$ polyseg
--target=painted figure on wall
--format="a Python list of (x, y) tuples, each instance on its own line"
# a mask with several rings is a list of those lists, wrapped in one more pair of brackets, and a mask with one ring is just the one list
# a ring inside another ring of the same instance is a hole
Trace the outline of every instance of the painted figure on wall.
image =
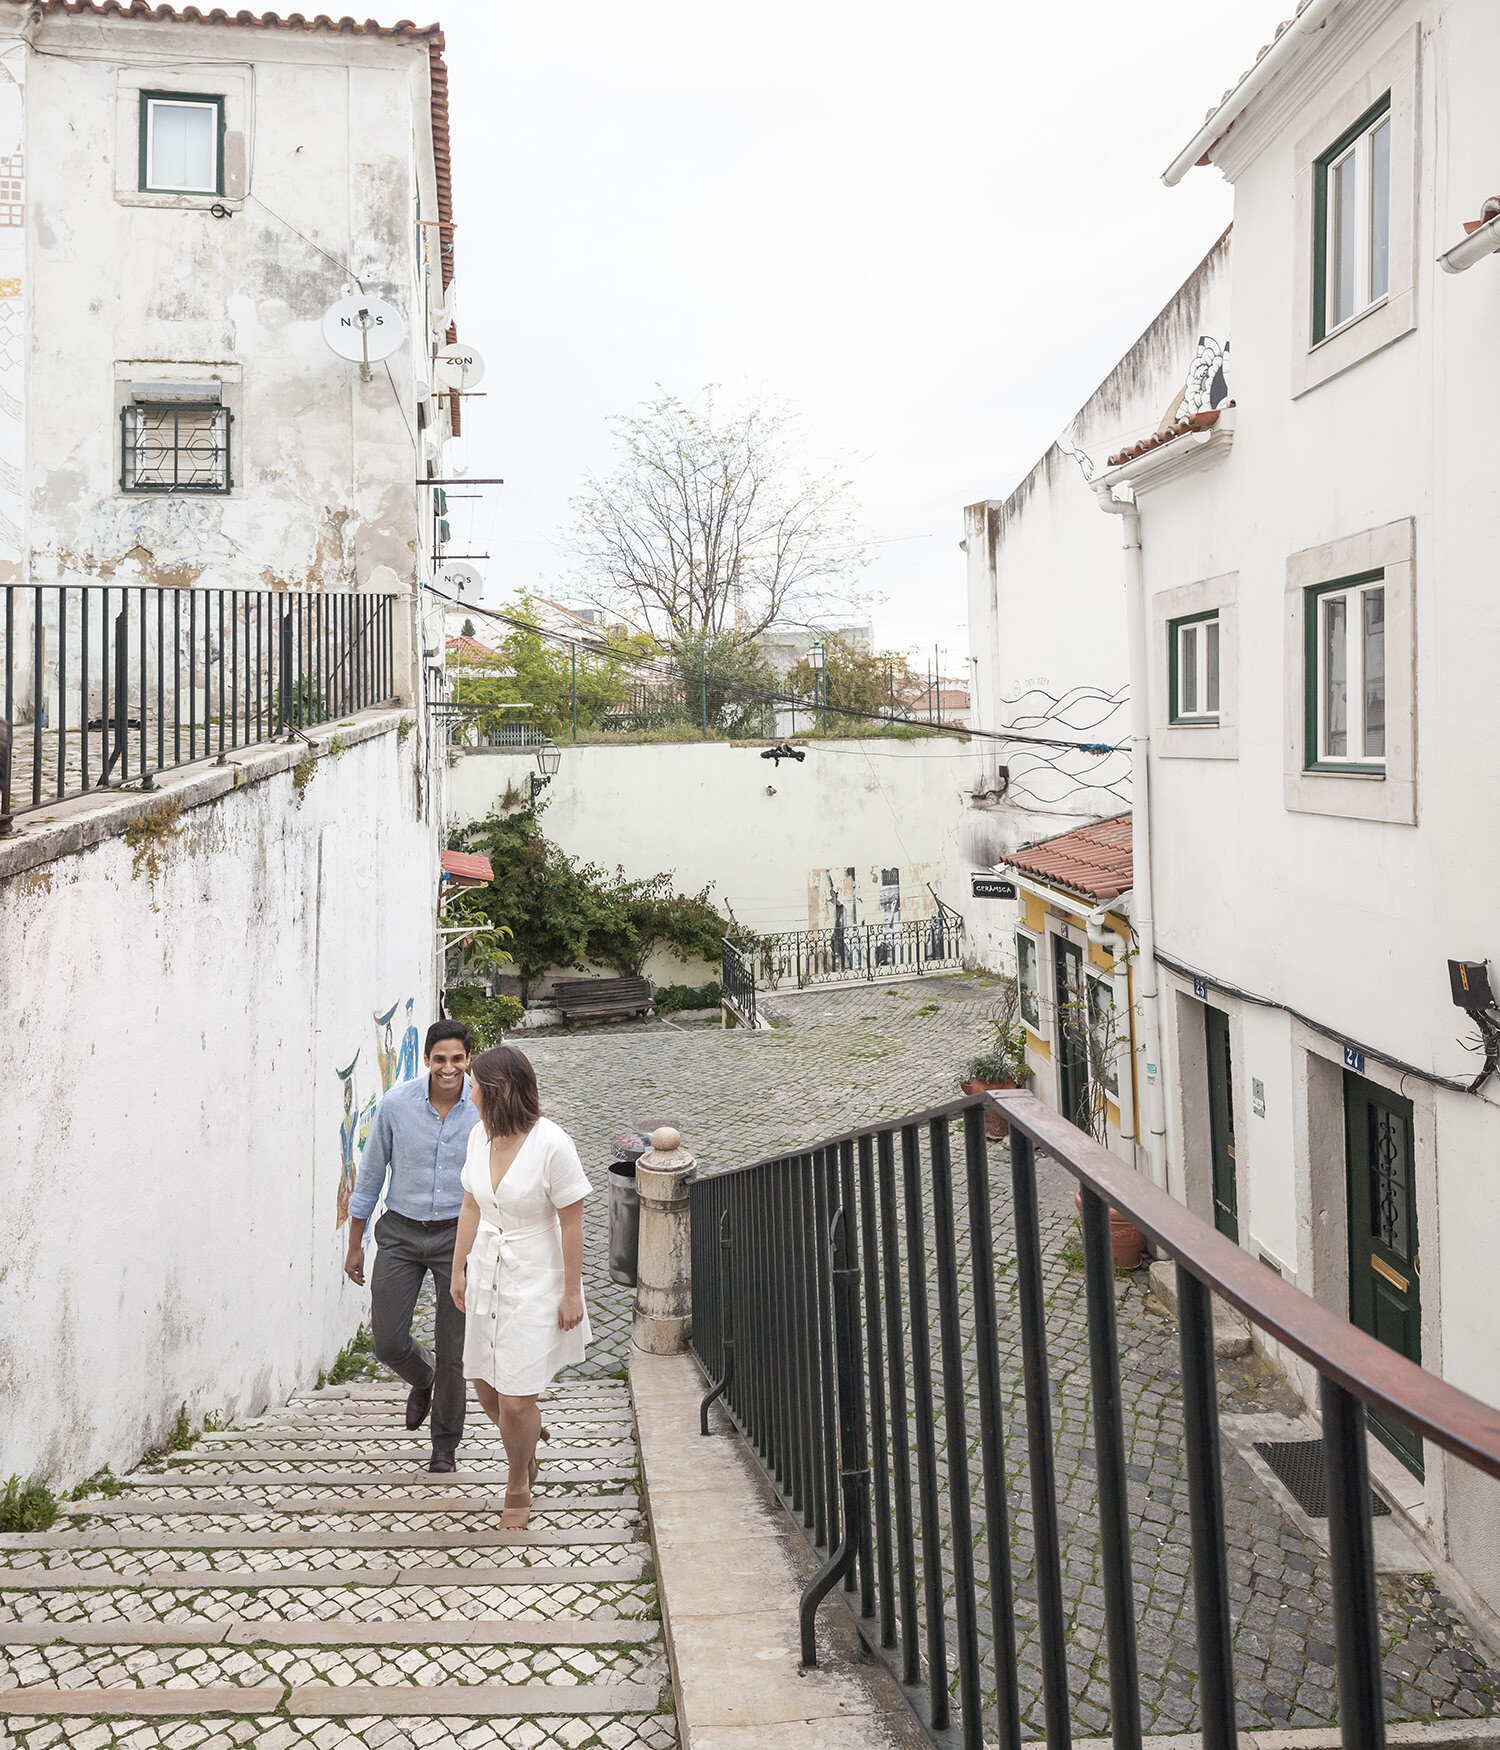
[(359, 1055), (357, 1051), (348, 1068), (337, 1071), (343, 1086), (343, 1115), (340, 1127), (341, 1172), (337, 1201), (336, 1225), (341, 1228), (347, 1220), (349, 1200), (355, 1184), (359, 1157), (363, 1151), (374, 1116), (376, 1101), (372, 1095), (362, 1110), (357, 1110), (354, 1074)]
[(383, 1092), (388, 1092), (397, 1082), (411, 1079), (417, 1072), (419, 1040), (414, 1018), (414, 999), (406, 999), (406, 1025), (399, 1051), (395, 1047), (392, 1024), (399, 1002), (393, 1004), (383, 1015), (377, 1012), (373, 1014), (377, 1027), (383, 1030), (377, 1037), (377, 1050), (381, 1073)]

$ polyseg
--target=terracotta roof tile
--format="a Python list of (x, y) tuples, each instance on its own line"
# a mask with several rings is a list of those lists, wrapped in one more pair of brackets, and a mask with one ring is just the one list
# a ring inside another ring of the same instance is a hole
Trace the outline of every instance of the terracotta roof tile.
[(1003, 857), (999, 860), (1028, 875), (1101, 903), (1115, 898), (1133, 886), (1132, 817), (1128, 813), (1087, 825)]
[(487, 657), (493, 654), (490, 648), (472, 636), (462, 634), (448, 639), (446, 645), (447, 650), (465, 655)]
[(1234, 407), (1232, 399), (1219, 408), (1201, 411), (1178, 421), (1164, 431), (1157, 433), (1108, 457), (1107, 467), (1119, 466), (1163, 445), (1178, 437), (1210, 428), (1217, 423), (1225, 407)]
[(444, 877), (464, 882), (484, 883), (493, 882), (493, 869), (489, 858), (482, 855), (468, 854), (445, 850), (442, 854), (442, 872)]

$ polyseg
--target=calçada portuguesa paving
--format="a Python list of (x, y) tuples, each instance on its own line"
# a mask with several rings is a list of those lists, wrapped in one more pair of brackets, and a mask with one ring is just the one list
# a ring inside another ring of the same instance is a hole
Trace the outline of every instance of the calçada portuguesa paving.
[[(364, 1380), (306, 1395), (246, 1428), (206, 1437), (174, 1462), (132, 1472), (119, 1499), (89, 1498), (48, 1537), (0, 1539), (0, 1688), (31, 1691), (37, 1712), (0, 1715), (0, 1746), (198, 1750), (221, 1745), (552, 1750), (665, 1750), (677, 1742), (641, 1508), (624, 1368), (632, 1297), (606, 1276), (604, 1196), (588, 1204), (586, 1278), (597, 1342), (588, 1363), (546, 1405), (552, 1432), (530, 1534), (496, 1533), (503, 1468), (498, 1438), (473, 1404), (457, 1477), (428, 1478), (423, 1438), (407, 1436), (400, 1413), (406, 1390), (372, 1363)], [(601, 1192), (612, 1138), (625, 1123), (672, 1117), (707, 1171), (950, 1098), (957, 1068), (984, 1040), (994, 984), (958, 977), (780, 995), (774, 1004), (790, 1025), (758, 1036), (700, 1024), (623, 1026), (526, 1038), (549, 1112), (571, 1131)], [(1191, 1730), (1196, 1682), (1175, 1331), (1146, 1301), (1143, 1275), (1121, 1281), (1119, 1307), (1146, 1730)], [(1336, 1717), (1327, 1559), (1227, 1447), (1225, 1473), (1240, 1717), (1245, 1726), (1318, 1725)], [(1070, 1202), (1054, 1168), (1043, 1201), (1075, 1729), (1102, 1733), (1109, 1722), (1082, 1301)], [(1390, 1718), (1478, 1715), (1500, 1709), (1500, 1674), (1428, 1575), (1381, 1576), (1382, 1631)], [(1042, 1728), (1025, 1497), (1013, 1517), (1022, 1680), (1031, 1731)], [(1226, 1414), (1283, 1408), (1284, 1390), (1256, 1363), (1226, 1365), (1220, 1390)], [(1013, 1477), (1024, 1476), (1018, 1345), (1006, 1314), (1007, 1272), (1000, 1306), (1012, 1378), (1005, 1439)], [(1003, 1146), (990, 1149), (999, 1248), (1007, 1243), (1009, 1165)]]

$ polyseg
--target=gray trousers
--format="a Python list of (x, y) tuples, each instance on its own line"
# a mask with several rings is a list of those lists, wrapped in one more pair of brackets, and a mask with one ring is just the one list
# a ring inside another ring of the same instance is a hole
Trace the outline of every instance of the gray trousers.
[[(378, 1248), (371, 1282), (372, 1334), (376, 1358), (412, 1386), (433, 1388), (430, 1429), (433, 1451), (452, 1453), (463, 1435), (466, 1397), (463, 1364), (465, 1317), (452, 1302), (450, 1284), (457, 1223), (434, 1229), (425, 1228), (388, 1209), (374, 1230)], [(435, 1358), (412, 1336), (411, 1324), (423, 1277), (431, 1271), (436, 1287)]]

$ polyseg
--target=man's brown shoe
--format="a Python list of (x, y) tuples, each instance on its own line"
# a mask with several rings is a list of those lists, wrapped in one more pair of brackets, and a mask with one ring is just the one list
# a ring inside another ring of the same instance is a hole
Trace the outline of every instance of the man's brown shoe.
[(427, 1417), (431, 1403), (433, 1388), (430, 1384), (425, 1387), (413, 1387), (409, 1394), (406, 1405), (405, 1423), (407, 1430), (415, 1430), (421, 1427)]
[(451, 1452), (441, 1452), (434, 1449), (428, 1467), (429, 1472), (440, 1473), (450, 1473), (456, 1471), (456, 1462), (455, 1455)]

